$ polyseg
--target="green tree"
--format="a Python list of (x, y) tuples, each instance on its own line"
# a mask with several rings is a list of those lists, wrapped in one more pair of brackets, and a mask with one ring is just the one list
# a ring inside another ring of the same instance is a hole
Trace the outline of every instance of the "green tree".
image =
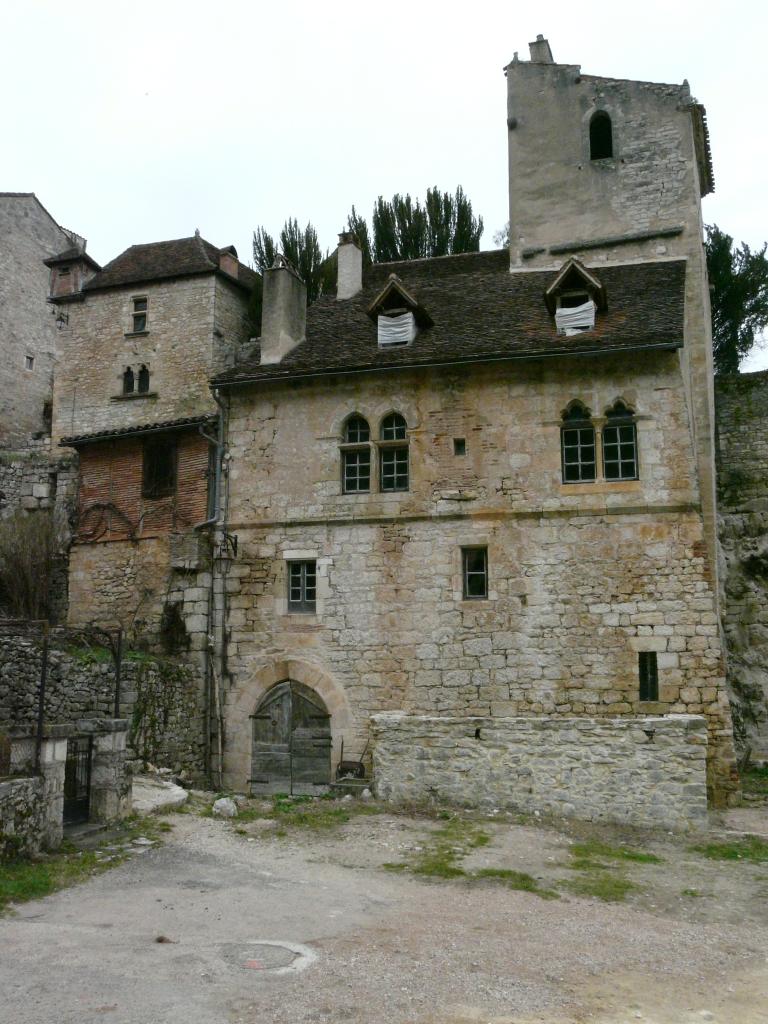
[(253, 256), (256, 269), (261, 273), (272, 266), (279, 251), (292, 265), (307, 287), (307, 304), (314, 302), (324, 289), (323, 263), (328, 256), (323, 254), (319, 244), (316, 231), (310, 221), (304, 229), (300, 229), (296, 220), (290, 217), (284, 224), (277, 241), (261, 226), (253, 233)]
[(735, 248), (732, 237), (721, 231), (717, 225), (706, 226), (706, 255), (711, 294), (714, 363), (716, 374), (737, 373), (740, 362), (751, 350), (757, 338), (768, 324), (768, 261), (765, 242), (759, 251), (752, 252), (745, 243)]
[(454, 195), (440, 191), (437, 187), (428, 189), (424, 204), (408, 195), (395, 194), (390, 201), (379, 196), (374, 206), (371, 221), (372, 231), (354, 208), (348, 218), (348, 230), (356, 234), (364, 255), (364, 262), (388, 262), (446, 255), (456, 253), (478, 251), (483, 228), (482, 218), (474, 216), (471, 203), (460, 185)]

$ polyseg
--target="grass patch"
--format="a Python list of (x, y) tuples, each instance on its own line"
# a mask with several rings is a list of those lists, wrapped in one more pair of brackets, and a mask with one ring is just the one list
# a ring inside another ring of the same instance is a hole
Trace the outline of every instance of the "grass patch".
[(99, 854), (102, 847), (129, 843), (133, 839), (143, 836), (159, 843), (161, 835), (172, 830), (172, 825), (154, 819), (131, 817), (110, 832), (95, 849), (79, 849), (72, 843), (66, 842), (54, 853), (45, 855), (38, 860), (21, 859), (0, 863), (0, 915), (12, 903), (42, 898), (56, 891), (77, 884), (120, 864), (130, 855), (126, 850), (109, 851), (109, 861)]
[(568, 880), (562, 883), (565, 888), (574, 895), (597, 898), (607, 902), (622, 902), (630, 891), (637, 890), (637, 886), (623, 875), (604, 871), (594, 871), (585, 873), (573, 879)]
[(706, 894), (694, 888), (687, 888), (682, 891), (681, 896), (689, 898), (704, 898)]
[(760, 797), (764, 798), (768, 801), (768, 765), (761, 767), (751, 767), (742, 772), (741, 779), (742, 791), (745, 796)]
[(622, 846), (615, 846), (596, 840), (591, 840), (574, 844), (568, 849), (575, 862), (571, 866), (576, 868), (578, 862), (586, 868), (590, 866), (596, 866), (601, 858), (610, 860), (657, 864), (662, 863), (662, 858), (647, 852)]
[(709, 859), (724, 861), (746, 861), (754, 863), (768, 863), (768, 842), (757, 837), (746, 837), (748, 838), (726, 842), (713, 842), (690, 847), (693, 852), (699, 853)]
[(318, 831), (332, 830), (349, 821), (355, 816), (381, 813), (381, 808), (373, 803), (358, 801), (338, 801), (333, 795), (316, 797), (300, 795), (294, 796), (279, 794), (272, 797), (272, 808), (265, 809), (263, 805), (255, 807), (246, 805), (238, 809), (238, 815), (234, 822), (239, 826), (252, 820), (269, 819), (277, 821), (278, 827), (271, 835), (284, 836), (291, 829)]
[(534, 893), (546, 899), (554, 899), (559, 898), (558, 894), (553, 890), (542, 888), (534, 877), (527, 873), (514, 870), (490, 867), (479, 870), (473, 873), (472, 877), (480, 879), (489, 879), (501, 881), (508, 887), (516, 890)]

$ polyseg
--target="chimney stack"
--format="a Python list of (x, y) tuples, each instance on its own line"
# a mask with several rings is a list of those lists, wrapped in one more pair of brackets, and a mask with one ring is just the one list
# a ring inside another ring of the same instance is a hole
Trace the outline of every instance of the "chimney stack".
[(339, 243), (337, 251), (337, 301), (352, 298), (362, 290), (362, 252), (354, 235), (350, 232), (343, 232), (339, 234)]
[(278, 254), (272, 267), (263, 272), (263, 292), (261, 346), (261, 364), (277, 364), (306, 337), (306, 306), (307, 294), (305, 284), (282, 255)]
[(222, 271), (235, 278), (238, 278), (238, 272), (239, 264), (236, 250), (234, 246), (230, 246), (219, 251), (219, 264)]
[(543, 34), (538, 34), (536, 40), (529, 43), (530, 61), (536, 63), (553, 64), (554, 60), (548, 40), (544, 38)]

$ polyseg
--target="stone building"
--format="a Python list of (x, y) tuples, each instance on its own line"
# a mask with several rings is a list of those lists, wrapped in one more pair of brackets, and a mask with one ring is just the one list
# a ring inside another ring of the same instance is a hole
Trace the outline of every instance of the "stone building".
[[(4, 396), (0, 412), (0, 447), (8, 449), (25, 445), (32, 435), (41, 437), (49, 432), (54, 365), (56, 360), (59, 329), (55, 316), (56, 310), (47, 303), (49, 275), (44, 262), (70, 249), (84, 255), (86, 243), (84, 239), (59, 225), (33, 193), (0, 192), (0, 320), (2, 355), (0, 362), (0, 387)], [(84, 256), (86, 263), (98, 269), (90, 257)]]
[[(510, 214), (510, 249), (362, 268), (362, 256), (351, 236), (340, 236), (337, 294), (324, 296), (305, 313), (305, 287), (286, 264), (266, 271), (260, 352), (213, 380), (226, 406), (228, 468), (219, 529), (237, 540), (237, 557), (226, 564), (227, 613), (221, 665), (225, 784), (236, 789), (303, 792), (328, 781), (340, 757), (361, 757), (375, 721), (374, 762), (382, 792), (528, 807), (536, 785), (520, 751), (558, 750), (545, 806), (585, 816), (652, 822), (653, 789), (673, 820), (685, 821), (690, 793), (703, 794), (703, 780), (680, 766), (696, 760), (705, 734), (710, 799), (724, 803), (737, 786), (718, 620), (715, 550), (711, 342), (700, 198), (713, 188), (705, 115), (687, 87), (584, 76), (577, 65), (555, 64), (546, 40), (535, 41), (529, 60), (507, 66)], [(632, 752), (656, 741), (652, 772)], [(647, 810), (633, 814), (641, 790)]]
[(200, 664), (205, 664), (211, 609), (210, 543), (204, 526), (215, 511), (212, 486), (216, 465), (218, 406), (208, 386), (209, 377), (232, 364), (239, 346), (248, 340), (248, 302), (256, 275), (238, 261), (234, 247), (219, 249), (196, 234), (190, 238), (132, 246), (79, 286), (79, 268), (71, 264), (63, 281), (59, 264), (51, 266), (50, 301), (67, 312), (68, 322), (61, 334), (61, 359), (54, 393), (52, 433), (54, 442), (79, 454), (78, 522), (69, 560), (69, 624), (124, 627), (129, 637), (181, 652), (191, 650)]

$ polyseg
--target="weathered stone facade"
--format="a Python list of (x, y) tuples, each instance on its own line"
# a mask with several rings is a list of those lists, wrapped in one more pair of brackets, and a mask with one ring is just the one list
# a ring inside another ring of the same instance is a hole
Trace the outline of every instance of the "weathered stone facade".
[(392, 713), (373, 716), (374, 764), (377, 796), (398, 802), (439, 803), (564, 816), (599, 822), (610, 822), (685, 831), (707, 827), (706, 768), (707, 729), (701, 716), (671, 716), (628, 719), (429, 717)]
[(723, 591), (722, 616), (727, 647), (727, 674), (735, 709), (736, 739), (743, 751), (748, 748), (754, 760), (768, 760), (768, 371), (718, 378), (716, 389), (718, 440), (719, 535), (724, 566), (722, 576)]
[(0, 780), (0, 860), (38, 853), (42, 849), (57, 849), (63, 837), (64, 786), (67, 739), (64, 733), (55, 728), (41, 741), (39, 771), (35, 772), (34, 755), (35, 743), (17, 735), (11, 739), (11, 750), (17, 747), (26, 760), (16, 760), (17, 777)]
[(58, 332), (51, 308), (47, 303), (49, 272), (42, 261), (78, 243), (84, 246), (84, 240), (58, 225), (33, 193), (6, 193), (0, 193), (0, 333), (2, 339), (2, 358), (0, 362), (0, 388), (3, 398), (0, 420), (0, 447), (12, 447), (25, 444), (31, 434), (46, 434), (50, 424), (50, 411), (54, 366), (57, 358)]

